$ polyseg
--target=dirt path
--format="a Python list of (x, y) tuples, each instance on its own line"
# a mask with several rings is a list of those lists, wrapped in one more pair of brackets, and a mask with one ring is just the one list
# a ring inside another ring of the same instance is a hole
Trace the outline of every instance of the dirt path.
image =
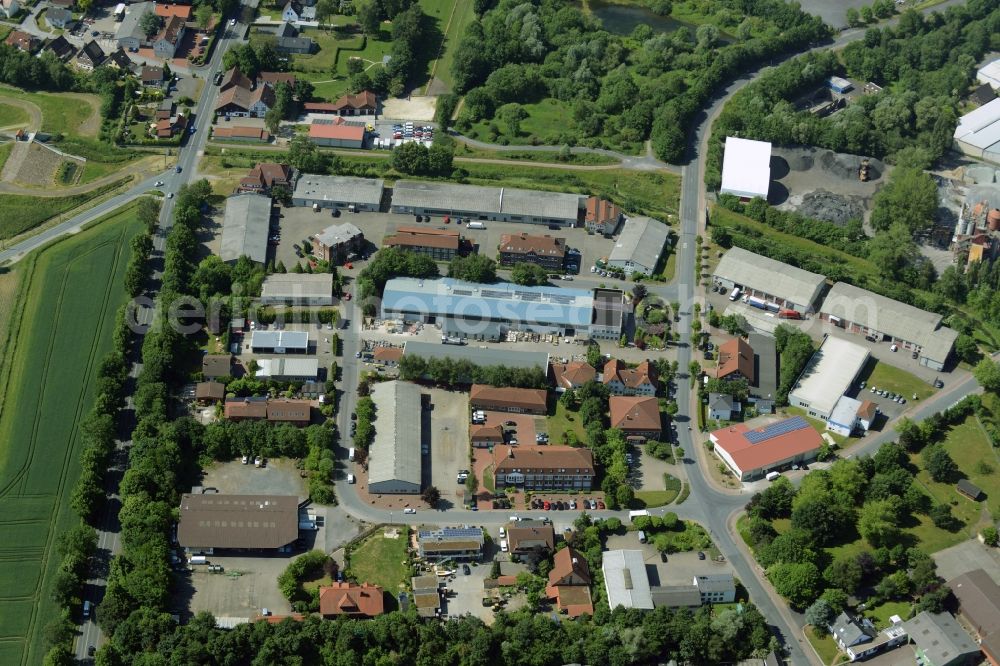
[[(25, 142), (15, 142), (11, 152), (0, 173), (0, 190), (15, 179), (29, 153), (29, 144)], [(28, 124), (26, 129), (29, 133), (39, 131), (42, 120), (42, 114), (40, 108), (35, 104), (19, 99), (0, 95), (0, 102), (20, 109), (26, 112), (29, 118)]]
[[(84, 194), (129, 175), (135, 176), (135, 180), (141, 180), (162, 171), (162, 156), (151, 156), (129, 165), (126, 174), (123, 169), (107, 175), (85, 184), (63, 188), (43, 188), (25, 187), (6, 182), (0, 182), (0, 193), (40, 197), (53, 198)], [(6, 164), (10, 165), (10, 159)]]

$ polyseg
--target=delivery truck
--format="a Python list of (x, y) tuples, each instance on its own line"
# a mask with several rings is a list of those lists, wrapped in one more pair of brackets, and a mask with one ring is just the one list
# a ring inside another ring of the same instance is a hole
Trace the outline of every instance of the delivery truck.
[(798, 311), (791, 309), (780, 309), (778, 313), (779, 318), (786, 319), (795, 319), (797, 320), (802, 318), (800, 313)]
[(764, 300), (756, 297), (751, 296), (747, 298), (747, 304), (751, 306), (759, 309), (766, 310), (766, 304)]
[(765, 477), (767, 481), (772, 482), (777, 479), (780, 475), (780, 473), (776, 471), (771, 471)]

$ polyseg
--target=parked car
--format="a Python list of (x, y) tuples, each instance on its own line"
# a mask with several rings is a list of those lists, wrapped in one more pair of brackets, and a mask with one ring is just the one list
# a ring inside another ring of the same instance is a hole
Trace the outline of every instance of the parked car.
[(706, 556), (704, 552), (702, 551), (698, 551), (698, 559), (701, 560), (705, 560), (706, 558)]
[(463, 575), (467, 575), (465, 576), (471, 575), (471, 570), (468, 564), (463, 564), (462, 567)]
[(412, 508), (405, 508), (404, 510), (404, 514), (414, 514), (416, 513), (416, 509)]
[(504, 422), (504, 425), (509, 426), (515, 426), (517, 425), (515, 421), (511, 420), (508, 420)]

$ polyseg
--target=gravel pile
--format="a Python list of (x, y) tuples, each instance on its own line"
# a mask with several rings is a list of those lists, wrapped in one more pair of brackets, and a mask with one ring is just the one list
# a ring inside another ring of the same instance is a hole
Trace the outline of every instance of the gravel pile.
[(802, 203), (795, 208), (801, 214), (811, 218), (827, 221), (844, 227), (850, 219), (862, 220), (865, 212), (864, 198), (847, 195), (837, 194), (822, 190), (817, 190), (805, 194), (802, 198)]

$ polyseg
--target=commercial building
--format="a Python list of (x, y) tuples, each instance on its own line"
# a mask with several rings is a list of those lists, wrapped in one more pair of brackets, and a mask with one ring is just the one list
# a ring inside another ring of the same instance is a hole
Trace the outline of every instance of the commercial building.
[(291, 191), (293, 176), (293, 170), (287, 165), (275, 163), (258, 163), (247, 175), (241, 179), (237, 189), (241, 192), (249, 192), (270, 194), (273, 187), (283, 187)]
[(144, 30), (140, 24), (142, 17), (146, 14), (154, 11), (154, 2), (140, 2), (128, 5), (125, 9), (124, 17), (120, 23), (116, 32), (116, 39), (119, 46), (127, 50), (136, 51), (147, 42)]
[(486, 448), (500, 444), (505, 442), (503, 426), (496, 425), (492, 426), (480, 425), (473, 425), (470, 429), (470, 440), (473, 447), (480, 448)]
[(603, 553), (602, 568), (608, 604), (612, 611), (619, 605), (627, 609), (633, 608), (652, 610), (654, 605), (642, 550), (610, 550)]
[(758, 413), (765, 414), (773, 413), (775, 396), (777, 391), (778, 379), (778, 360), (775, 338), (771, 335), (760, 333), (750, 333), (749, 338), (749, 344), (753, 351), (755, 376), (755, 381), (751, 383), (749, 402), (756, 405)]
[(387, 281), (381, 305), (381, 319), (389, 320), (417, 321), (437, 325), (445, 335), (486, 340), (501, 340), (509, 330), (561, 335), (585, 335), (589, 330), (594, 310), (594, 298), (588, 290), (522, 286), (511, 283), (479, 284), (447, 278), (433, 279), (395, 278)]
[(960, 117), (953, 136), (954, 140), (954, 148), (967, 155), (996, 163), (1000, 161), (1000, 99), (995, 99)]
[(615, 233), (622, 218), (622, 211), (620, 207), (604, 199), (594, 196), (586, 198), (584, 217), (585, 227), (588, 233), (596, 233), (609, 236)]
[(444, 528), (433, 530), (420, 530), (417, 536), (418, 556), (429, 561), (451, 560), (466, 561), (476, 560), (480, 558), (484, 542), (484, 534), (481, 528)]
[(974, 632), (982, 651), (992, 665), (1000, 663), (1000, 586), (982, 569), (977, 569), (961, 575), (948, 582), (948, 586), (960, 604), (959, 614)]
[(770, 142), (757, 141), (727, 136), (725, 143), (722, 178), (720, 193), (733, 195), (745, 200), (757, 197), (766, 199), (769, 191), (771, 146)]
[(263, 282), (260, 300), (262, 304), (274, 305), (279, 304), (290, 305), (328, 306), (334, 304), (333, 289), (333, 275), (328, 273), (299, 274), (291, 273), (276, 273), (268, 276)]
[(399, 381), (376, 383), (370, 393), (376, 407), (375, 436), (369, 452), (369, 492), (373, 494), (419, 494), (421, 490), (421, 429), (414, 425), (419, 423), (421, 411), (419, 388), (415, 385)]
[(310, 124), (308, 138), (314, 143), (320, 146), (360, 149), (364, 147), (366, 134), (365, 125), (359, 125), (318, 120)]
[(298, 496), (210, 494), (184, 494), (181, 499), (177, 532), (177, 542), (190, 554), (211, 554), (219, 550), (277, 551), (298, 539)]
[(979, 648), (969, 635), (961, 627), (950, 613), (932, 613), (923, 610), (915, 617), (902, 624), (915, 646), (915, 651), (918, 663), (924, 666), (951, 666), (978, 662)]
[(517, 234), (502, 234), (499, 245), (499, 263), (503, 266), (511, 266), (518, 263), (526, 263), (535, 264), (551, 270), (561, 270), (565, 264), (567, 249), (565, 238), (557, 238), (547, 235), (531, 235), (524, 233)]
[(388, 366), (392, 367), (397, 366), (402, 358), (403, 352), (403, 347), (377, 347), (373, 352), (373, 358), (374, 362), (380, 365)]
[(995, 90), (1000, 90), (1000, 59), (989, 62), (977, 71), (977, 79), (980, 83), (988, 85)]
[(342, 616), (357, 618), (372, 618), (384, 613), (383, 589), (379, 586), (367, 583), (359, 584), (345, 581), (332, 583), (328, 586), (319, 587), (319, 612), (326, 618), (334, 618)]
[[(500, 366), (525, 369), (536, 368), (544, 371), (548, 363), (549, 355), (545, 352), (520, 351), (495, 348), (481, 348), (473, 346), (459, 346), (413, 341), (409, 341), (404, 344), (403, 357), (410, 355), (427, 360), (447, 358), (457, 361), (466, 361), (474, 365), (483, 367)], [(471, 378), (462, 378), (463, 383), (471, 383)]]
[(380, 210), (384, 191), (384, 180), (341, 176), (333, 176), (310, 174), (301, 174), (295, 183), (292, 199), (293, 205), (317, 207), (323, 209), (339, 208), (354, 211), (369, 211), (376, 212)]
[(584, 614), (593, 615), (594, 610), (590, 590), (592, 579), (587, 562), (583, 555), (571, 547), (566, 547), (556, 552), (553, 558), (553, 566), (549, 573), (546, 594), (548, 598), (555, 600), (560, 612), (565, 612), (570, 617), (577, 617)]
[(735, 247), (727, 251), (715, 269), (714, 282), (730, 291), (738, 287), (747, 295), (762, 299), (767, 303), (767, 309), (776, 312), (780, 309), (791, 309), (803, 314), (811, 313), (825, 286), (825, 277), (748, 251), (741, 248)]
[(281, 354), (304, 354), (309, 351), (308, 331), (271, 330), (265, 331), (255, 329), (251, 334), (250, 347), (254, 354), (270, 353)]
[(593, 293), (594, 314), (590, 329), (590, 339), (619, 340), (625, 327), (626, 317), (630, 315), (630, 309), (625, 300), (625, 296), (623, 290), (600, 288), (596, 288)]
[(848, 392), (867, 363), (870, 356), (866, 348), (844, 339), (831, 336), (826, 336), (803, 370), (788, 396), (789, 404), (806, 410), (809, 416), (821, 419), (829, 418), (841, 396)]
[(820, 312), (821, 319), (850, 332), (872, 338), (879, 342), (893, 343), (904, 350), (917, 352), (920, 365), (939, 371), (944, 369), (952, 353), (957, 335), (955, 331), (942, 325), (942, 315), (921, 310), (915, 307), (839, 281), (832, 288), (823, 302)]
[(566, 390), (579, 388), (588, 382), (595, 380), (597, 374), (595, 369), (584, 361), (575, 361), (568, 363), (550, 363), (550, 375), (557, 392), (562, 392)]
[(286, 381), (304, 381), (315, 380), (319, 373), (319, 362), (317, 358), (276, 358), (272, 359), (257, 359), (258, 369), (255, 376), (261, 380)]
[(314, 250), (320, 258), (331, 263), (339, 263), (346, 259), (348, 255), (360, 249), (365, 240), (362, 231), (352, 223), (345, 223), (328, 227), (313, 238)]
[(507, 486), (521, 487), (525, 490), (590, 490), (595, 474), (592, 452), (588, 449), (558, 445), (536, 446), (517, 446), (497, 445), (493, 451), (493, 471), (497, 491)]
[(439, 586), (439, 578), (435, 575), (424, 575), (411, 578), (411, 588), (415, 607), (419, 616), (423, 618), (432, 618), (438, 615), (441, 605), (441, 594)]
[(603, 370), (602, 381), (608, 388), (611, 394), (615, 396), (655, 396), (659, 386), (655, 366), (647, 360), (641, 362), (634, 368), (630, 368), (618, 359), (611, 359), (605, 363)]
[(465, 217), (475, 220), (510, 222), (564, 226), (575, 226), (580, 218), (584, 200), (583, 195), (517, 189), (443, 183), (400, 180), (394, 184), (391, 207), (393, 213)]
[(842, 436), (849, 437), (861, 427), (861, 414), (864, 403), (858, 399), (843, 395), (836, 403), (826, 423), (826, 429)]
[(697, 587), (702, 603), (732, 603), (735, 599), (735, 580), (732, 573), (721, 573), (719, 574), (707, 574), (694, 576), (693, 583)]
[(226, 203), (221, 241), (220, 257), (226, 262), (234, 262), (242, 256), (247, 256), (253, 261), (260, 264), (267, 263), (268, 235), (271, 213), (271, 198), (255, 194), (241, 194), (227, 198)]
[(510, 553), (520, 556), (548, 554), (554, 550), (555, 544), (555, 532), (551, 524), (546, 524), (539, 521), (520, 521), (516, 523), (512, 523), (507, 526), (506, 530)]
[(629, 440), (659, 440), (661, 433), (661, 419), (658, 400), (652, 396), (612, 396), (609, 400), (610, 424), (612, 428), (620, 429)]
[(715, 453), (732, 471), (738, 479), (745, 481), (763, 477), (769, 472), (814, 459), (822, 444), (821, 436), (804, 418), (797, 416), (759, 428), (752, 429), (745, 423), (736, 424), (711, 432), (710, 439)]
[(756, 383), (756, 375), (754, 351), (750, 344), (742, 338), (738, 337), (718, 346), (718, 367), (716, 373), (717, 379), (731, 380), (745, 379), (751, 385)]
[(669, 237), (668, 227), (661, 222), (645, 216), (637, 216), (626, 219), (623, 229), (608, 257), (608, 265), (622, 270), (627, 276), (637, 272), (646, 275), (654, 275), (660, 263), (663, 250)]
[(535, 389), (504, 387), (497, 387), (479, 384), (474, 384), (470, 391), (470, 406), (476, 409), (496, 411), (542, 415), (546, 414), (546, 406), (547, 392), (543, 389)]
[(383, 246), (396, 248), (429, 256), (438, 261), (449, 261), (459, 253), (461, 246), (461, 237), (458, 231), (428, 229), (419, 227), (399, 227), (395, 233), (387, 236), (383, 240)]
[(308, 102), (304, 104), (304, 113), (336, 115), (340, 116), (375, 115), (377, 110), (377, 98), (374, 92), (366, 90), (356, 94), (345, 94), (335, 102)]

